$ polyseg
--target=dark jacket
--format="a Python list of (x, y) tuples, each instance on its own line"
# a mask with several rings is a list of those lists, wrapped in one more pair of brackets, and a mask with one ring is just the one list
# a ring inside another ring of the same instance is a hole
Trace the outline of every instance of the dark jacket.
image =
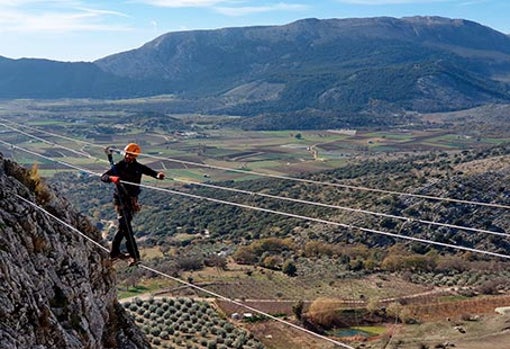
[[(101, 177), (101, 181), (108, 183), (110, 182), (109, 176), (118, 176), (120, 180), (133, 183), (140, 184), (142, 175), (147, 175), (157, 179), (157, 172), (147, 166), (137, 162), (136, 159), (133, 162), (129, 163), (122, 159), (111, 167), (111, 169), (105, 172)], [(141, 191), (139, 186), (134, 185), (124, 184), (127, 194), (132, 197), (137, 197)]]

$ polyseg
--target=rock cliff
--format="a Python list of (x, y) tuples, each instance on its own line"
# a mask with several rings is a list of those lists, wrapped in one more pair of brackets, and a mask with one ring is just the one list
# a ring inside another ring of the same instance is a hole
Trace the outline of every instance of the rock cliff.
[(86, 218), (75, 212), (69, 203), (41, 181), (35, 168), (29, 171), (0, 155), (0, 349), (21, 348), (130, 348), (149, 348), (150, 346), (141, 332), (119, 304), (116, 297), (116, 278), (105, 251), (73, 230), (72, 226), (94, 241), (100, 241), (100, 234)]

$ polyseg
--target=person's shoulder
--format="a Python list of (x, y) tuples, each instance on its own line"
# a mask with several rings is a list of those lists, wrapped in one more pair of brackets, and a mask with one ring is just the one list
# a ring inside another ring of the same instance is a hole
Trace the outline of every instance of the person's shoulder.
[(147, 175), (153, 175), (154, 171), (155, 172), (150, 166), (137, 162), (136, 165), (139, 170), (143, 173)]
[(136, 166), (143, 167), (148, 167), (148, 166), (139, 162), (135, 159), (134, 164), (136, 164)]

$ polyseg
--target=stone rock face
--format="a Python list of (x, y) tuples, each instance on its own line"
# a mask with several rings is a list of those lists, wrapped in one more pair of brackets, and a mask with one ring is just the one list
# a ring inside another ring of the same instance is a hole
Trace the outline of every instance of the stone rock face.
[(87, 219), (74, 211), (70, 204), (41, 182), (35, 175), (0, 155), (0, 349), (38, 348), (130, 348), (151, 348), (146, 339), (117, 301), (115, 272), (112, 268), (105, 250), (85, 238), (71, 228), (75, 228), (94, 241), (100, 242), (100, 234)]

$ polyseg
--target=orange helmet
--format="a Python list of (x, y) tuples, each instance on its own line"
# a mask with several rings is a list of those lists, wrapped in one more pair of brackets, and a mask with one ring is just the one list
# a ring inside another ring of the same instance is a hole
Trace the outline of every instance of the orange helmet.
[(124, 149), (124, 152), (133, 156), (136, 157), (141, 153), (141, 148), (138, 144), (134, 143), (128, 143)]

